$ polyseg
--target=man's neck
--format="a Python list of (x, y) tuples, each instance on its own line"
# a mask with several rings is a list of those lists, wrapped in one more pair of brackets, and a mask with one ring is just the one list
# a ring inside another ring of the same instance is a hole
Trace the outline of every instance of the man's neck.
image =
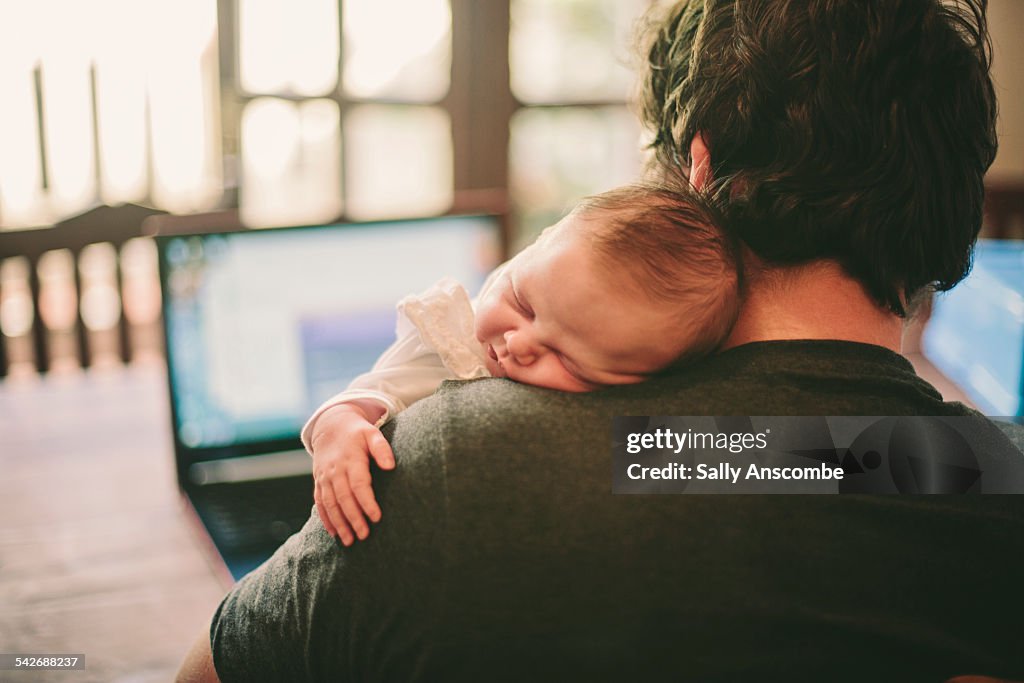
[(738, 319), (723, 349), (758, 341), (810, 339), (851, 341), (877, 345), (899, 352), (903, 323), (899, 316), (877, 305), (858, 281), (847, 275), (839, 265), (828, 260), (805, 265), (767, 268), (754, 266), (748, 269), (748, 280)]

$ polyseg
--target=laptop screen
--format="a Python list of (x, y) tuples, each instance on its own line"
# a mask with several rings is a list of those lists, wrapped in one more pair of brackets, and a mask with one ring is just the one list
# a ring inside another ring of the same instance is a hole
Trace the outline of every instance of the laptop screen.
[(375, 359), (395, 340), (395, 305), (402, 296), (421, 291), (443, 276), (452, 276), (474, 294), (500, 257), (500, 225), (496, 217), (459, 216), (368, 224), (350, 224), (163, 237), (158, 238), (174, 431), (177, 444), (189, 450), (213, 449), (223, 456), (260, 451), (257, 445), (296, 438), (306, 419), (323, 400), (343, 389), (351, 379), (370, 369)]

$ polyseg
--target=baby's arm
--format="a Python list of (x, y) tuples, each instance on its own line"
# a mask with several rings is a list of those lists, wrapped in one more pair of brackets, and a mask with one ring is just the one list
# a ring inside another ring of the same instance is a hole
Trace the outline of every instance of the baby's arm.
[(320, 406), (303, 428), (301, 436), (304, 445), (313, 457), (314, 497), (318, 514), (326, 530), (349, 546), (356, 538), (363, 539), (370, 533), (366, 518), (374, 522), (380, 521), (381, 512), (372, 491), (369, 461), (371, 456), (381, 469), (393, 469), (394, 459), (389, 444), (377, 427), (416, 401), (432, 394), (444, 379), (453, 377), (437, 353), (425, 344), (415, 327), (399, 325), (399, 338), (378, 360), (371, 371), (356, 378), (345, 391), (333, 397)]

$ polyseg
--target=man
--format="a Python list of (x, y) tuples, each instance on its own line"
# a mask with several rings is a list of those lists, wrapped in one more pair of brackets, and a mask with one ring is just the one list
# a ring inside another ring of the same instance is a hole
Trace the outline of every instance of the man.
[(663, 169), (683, 169), (694, 186), (713, 192), (746, 245), (746, 291), (737, 323), (724, 350), (699, 365), (635, 385), (582, 395), (556, 393), (495, 379), (449, 385), (395, 420), (388, 432), (399, 466), (374, 480), (385, 518), (365, 541), (343, 550), (314, 519), (263, 567), (230, 592), (181, 672), (189, 680), (427, 680), (943, 680), (959, 674), (1024, 677), (1018, 650), (1024, 595), (1007, 561), (1024, 551), (1024, 505), (1014, 497), (898, 498), (847, 496), (611, 496), (608, 439), (616, 415), (965, 415), (966, 408), (945, 403), (898, 354), (903, 315), (917, 293), (931, 286), (950, 287), (963, 277), (980, 223), (983, 174), (993, 159), (995, 102), (989, 77), (983, 0), (949, 11), (933, 0), (694, 0), (679, 3), (652, 27), (643, 114), (658, 134), (653, 145)]

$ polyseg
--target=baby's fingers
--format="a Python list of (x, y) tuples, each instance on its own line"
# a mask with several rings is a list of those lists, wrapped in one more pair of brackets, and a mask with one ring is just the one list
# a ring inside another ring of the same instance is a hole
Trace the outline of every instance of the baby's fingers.
[(367, 462), (349, 464), (348, 479), (354, 496), (359, 506), (371, 521), (376, 522), (381, 519), (381, 512), (371, 488), (371, 476)]
[(395, 468), (395, 461), (392, 449), (386, 438), (378, 431), (367, 439), (367, 443), (371, 454), (378, 466), (382, 469), (389, 470)]
[[(349, 465), (349, 470), (342, 476), (335, 477), (334, 483), (334, 495), (338, 502), (347, 524), (361, 541), (369, 535), (369, 528), (362, 511), (352, 491), (352, 486), (349, 480), (353, 467)], [(346, 545), (350, 544), (353, 540), (347, 542), (342, 538)], [(363, 467), (368, 467), (365, 463)]]
[(324, 506), (327, 512), (328, 517), (342, 542), (346, 546), (351, 545), (354, 541), (353, 533), (346, 519), (330, 481), (324, 481), (318, 488), (322, 497)]

